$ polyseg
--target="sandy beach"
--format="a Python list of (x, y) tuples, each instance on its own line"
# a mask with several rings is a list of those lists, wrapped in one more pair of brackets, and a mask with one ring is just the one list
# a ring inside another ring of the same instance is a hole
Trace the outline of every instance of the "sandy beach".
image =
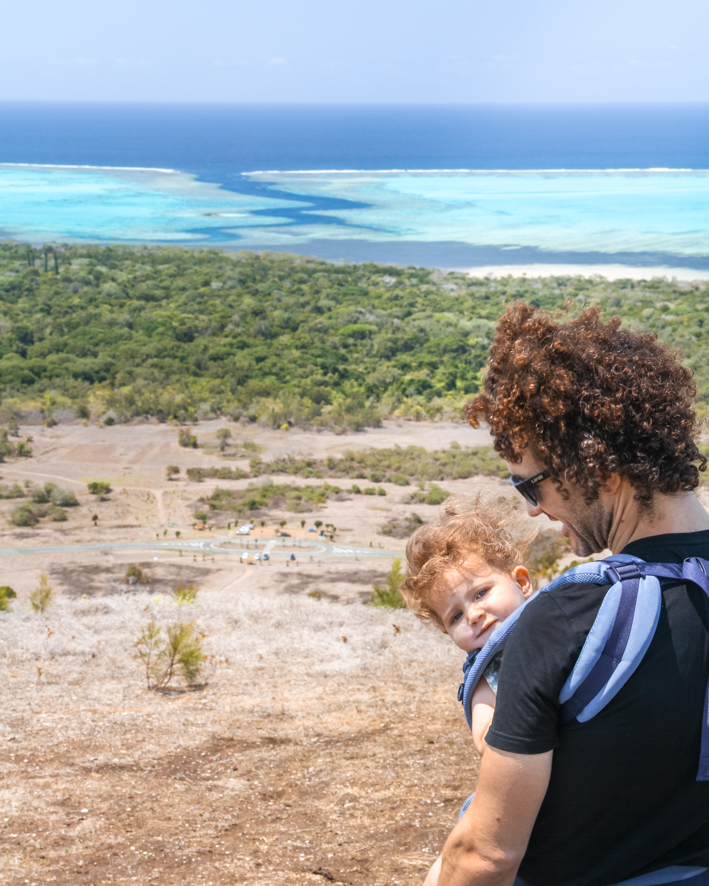
[(709, 271), (678, 267), (636, 267), (617, 264), (600, 265), (552, 264), (540, 264), (522, 265), (491, 265), (465, 268), (464, 272), (473, 277), (503, 277), (507, 276), (520, 277), (582, 276), (586, 277), (601, 276), (611, 280), (623, 279), (648, 280), (655, 278), (663, 278), (685, 281), (709, 281)]

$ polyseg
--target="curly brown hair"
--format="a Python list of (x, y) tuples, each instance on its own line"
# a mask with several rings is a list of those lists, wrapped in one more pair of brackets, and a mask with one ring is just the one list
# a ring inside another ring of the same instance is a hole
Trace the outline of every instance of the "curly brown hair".
[(490, 351), (483, 392), (465, 407), (468, 420), (474, 428), (483, 420), (489, 425), (497, 452), (510, 462), (519, 462), (524, 451), (529, 449), (539, 463), (547, 467), (558, 482), (561, 477), (580, 486), (588, 503), (597, 498), (602, 472), (617, 473), (628, 477), (642, 506), (650, 507), (654, 493), (673, 494), (696, 488), (707, 462), (694, 441), (698, 423), (693, 409), (696, 387), (691, 370), (681, 365), (678, 355), (659, 343), (656, 335), (623, 330), (619, 316), (603, 324), (598, 307), (586, 309), (578, 318), (559, 324), (544, 312), (524, 303), (510, 305), (499, 323)]
[(446, 499), (434, 520), (416, 530), (409, 540), (406, 547), (407, 578), (400, 590), (408, 608), (422, 620), (432, 622), (443, 628), (439, 617), (429, 603), (438, 581), (453, 570), (460, 568), (471, 556), (477, 556), (486, 563), (503, 572), (510, 573), (516, 566), (523, 565), (529, 553), (531, 543), (537, 533), (537, 527), (529, 524), (517, 510), (514, 502), (504, 498), (493, 499), (482, 496), (453, 496)]

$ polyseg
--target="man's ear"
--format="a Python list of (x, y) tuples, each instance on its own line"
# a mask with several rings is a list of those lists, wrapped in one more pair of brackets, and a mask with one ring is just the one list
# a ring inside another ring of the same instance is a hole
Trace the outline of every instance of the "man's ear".
[(511, 573), (511, 577), (519, 586), (525, 599), (529, 598), (533, 594), (534, 590), (528, 569), (524, 566), (521, 565), (514, 568)]

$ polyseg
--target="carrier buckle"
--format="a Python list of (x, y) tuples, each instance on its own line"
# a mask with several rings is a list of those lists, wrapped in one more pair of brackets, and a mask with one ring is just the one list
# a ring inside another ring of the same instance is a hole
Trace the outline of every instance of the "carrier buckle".
[(615, 576), (615, 582), (623, 582), (632, 579), (638, 579), (642, 578), (642, 573), (635, 562), (623, 564), (613, 565), (608, 567), (608, 571)]

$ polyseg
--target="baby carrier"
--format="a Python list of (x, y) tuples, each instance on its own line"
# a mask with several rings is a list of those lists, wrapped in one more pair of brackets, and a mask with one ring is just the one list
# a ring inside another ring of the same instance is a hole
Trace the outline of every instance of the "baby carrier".
[[(597, 714), (614, 698), (640, 664), (654, 636), (662, 605), (661, 580), (696, 584), (709, 596), (709, 562), (698, 558), (686, 559), (682, 564), (648, 563), (636, 557), (621, 554), (572, 568), (539, 591), (543, 593), (571, 584), (611, 585), (605, 597), (575, 665), (560, 693), (561, 721), (588, 721)], [(464, 680), (458, 692), (468, 724), (472, 728), (471, 700), (476, 687), (490, 661), (503, 650), (523, 609), (535, 599), (535, 594), (497, 627), (484, 647), (469, 654), (463, 666)], [(625, 881), (617, 886), (646, 886), (677, 883), (689, 879), (688, 886), (699, 886), (709, 879), (704, 867), (675, 866)], [(709, 689), (708, 685), (702, 713), (701, 747), (697, 781), (709, 781)], [(472, 795), (461, 809), (461, 816), (472, 801)]]

